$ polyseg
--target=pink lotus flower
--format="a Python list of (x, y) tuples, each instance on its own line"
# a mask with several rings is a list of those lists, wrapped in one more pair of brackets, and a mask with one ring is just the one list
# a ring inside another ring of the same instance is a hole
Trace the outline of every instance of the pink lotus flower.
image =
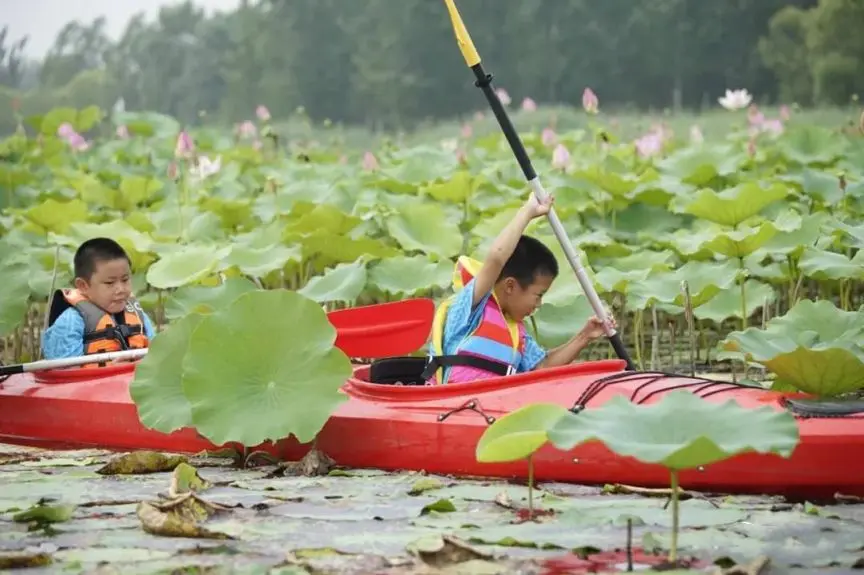
[(505, 89), (501, 88), (496, 89), (496, 93), (503, 106), (508, 106), (512, 102), (511, 98)]
[(527, 97), (523, 99), (522, 106), (522, 110), (528, 112), (533, 112), (537, 110), (537, 103), (532, 99)]
[(77, 133), (70, 123), (63, 123), (58, 128), (57, 133), (59, 137), (66, 141), (71, 148), (76, 151), (83, 151), (89, 148), (89, 144), (84, 137)]
[(471, 125), (467, 123), (463, 123), (461, 129), (461, 137), (466, 139), (471, 138), (473, 133), (473, 129)]
[(64, 122), (58, 127), (57, 131), (57, 135), (62, 138), (67, 138), (71, 135), (77, 133), (69, 122)]
[(542, 143), (546, 146), (552, 146), (556, 144), (558, 140), (557, 135), (551, 127), (546, 127), (548, 128), (544, 128), (541, 134), (541, 139)]
[(260, 104), (256, 109), (256, 115), (260, 121), (265, 122), (270, 121), (271, 117), (270, 113), (266, 106)]
[(552, 167), (558, 169), (564, 170), (569, 166), (571, 158), (570, 154), (566, 147), (562, 144), (558, 144), (553, 151), (552, 160)]
[(640, 157), (645, 158), (653, 157), (658, 155), (663, 151), (664, 139), (664, 132), (654, 130), (637, 139), (634, 143), (636, 150)]
[(238, 132), (241, 137), (249, 137), (251, 138), (257, 136), (257, 128), (253, 122), (247, 120), (238, 126)]
[(221, 156), (217, 157), (216, 160), (212, 161), (206, 156), (200, 156), (198, 160), (198, 164), (192, 171), (193, 176), (201, 180), (208, 178), (209, 176), (217, 174), (221, 169)]
[(748, 120), (749, 124), (753, 127), (759, 127), (765, 122), (765, 117), (763, 113), (759, 111), (757, 106), (754, 104), (749, 107), (748, 112)]
[(791, 115), (789, 107), (786, 105), (782, 105), (779, 111), (779, 115), (782, 121), (787, 121), (790, 119)]
[(175, 147), (175, 157), (189, 157), (192, 153), (194, 149), (194, 143), (190, 135), (184, 130), (179, 133)]
[(764, 122), (762, 126), (763, 131), (771, 133), (773, 135), (777, 136), (783, 133), (784, 129), (784, 126), (782, 121), (778, 119), (772, 119)]
[(364, 170), (369, 171), (374, 171), (379, 168), (379, 164), (376, 157), (371, 152), (367, 151), (363, 157), (362, 166)]
[(586, 87), (583, 92), (582, 103), (584, 110), (590, 114), (597, 114), (599, 107), (599, 100), (598, 98), (591, 88)]
[(123, 125), (121, 125), (116, 128), (116, 136), (121, 139), (128, 139), (130, 136), (127, 126)]
[(698, 144), (704, 142), (704, 137), (702, 132), (698, 125), (693, 125), (690, 130), (690, 138), (692, 143)]

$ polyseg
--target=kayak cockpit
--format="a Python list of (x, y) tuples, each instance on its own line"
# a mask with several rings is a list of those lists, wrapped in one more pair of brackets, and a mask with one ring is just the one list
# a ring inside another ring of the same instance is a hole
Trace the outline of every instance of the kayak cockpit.
[(103, 366), (85, 367), (74, 367), (33, 372), (32, 377), (36, 383), (45, 384), (58, 384), (75, 383), (102, 379), (134, 372), (137, 362), (126, 362), (117, 364), (111, 364)]

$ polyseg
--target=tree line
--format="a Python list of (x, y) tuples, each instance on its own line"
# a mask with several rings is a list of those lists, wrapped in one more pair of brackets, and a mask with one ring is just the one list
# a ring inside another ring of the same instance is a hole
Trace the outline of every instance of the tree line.
[[(106, 35), (104, 19), (68, 23), (40, 63), (26, 60), (26, 44), (3, 29), (0, 45), (0, 133), (15, 125), (10, 111), (17, 106), (23, 114), (40, 113), (57, 105), (109, 107), (122, 96), (127, 109), (159, 111), (191, 125), (201, 121), (203, 110), (208, 118), (231, 123), (250, 117), (257, 104), (265, 104), (277, 119), (302, 106), (311, 118), (387, 128), (407, 127), (418, 121), (453, 117), (483, 107), (455, 43), (446, 9), (442, 0), (244, 0), (236, 10), (208, 15), (192, 2), (163, 7), (153, 22), (136, 14), (115, 42)], [(702, 108), (714, 105), (727, 88), (747, 88), (760, 103), (845, 104), (864, 89), (864, 36), (858, 32), (864, 17), (864, 0), (653, 0), (647, 3), (630, 0), (457, 0), (460, 11), (488, 70), (517, 104), (527, 96), (539, 104), (579, 104), (584, 87), (592, 87), (606, 108)]]

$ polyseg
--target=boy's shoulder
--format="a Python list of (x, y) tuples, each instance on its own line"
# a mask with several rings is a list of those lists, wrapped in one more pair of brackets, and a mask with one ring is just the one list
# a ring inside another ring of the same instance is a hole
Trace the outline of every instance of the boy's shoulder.
[(48, 328), (50, 330), (74, 330), (83, 332), (84, 328), (84, 321), (79, 311), (73, 307), (69, 307), (61, 312)]

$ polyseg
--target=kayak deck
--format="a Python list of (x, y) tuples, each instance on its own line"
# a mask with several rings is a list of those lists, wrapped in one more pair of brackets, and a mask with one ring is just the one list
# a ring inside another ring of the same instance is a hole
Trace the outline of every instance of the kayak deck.
[[(484, 430), (496, 419), (528, 402), (553, 402), (569, 408), (599, 406), (618, 394), (638, 403), (652, 403), (671, 390), (686, 389), (709, 401), (724, 402), (732, 398), (744, 407), (770, 406), (781, 411), (796, 395), (676, 374), (625, 372), (621, 359), (580, 363), (562, 367), (448, 386), (392, 385), (370, 382), (370, 365), (357, 366), (343, 388), (349, 399), (338, 407), (317, 437), (317, 446), (342, 466), (403, 470), (424, 470), (430, 473), (519, 478), (527, 477), (527, 462), (488, 464), (475, 461), (475, 447)], [(0, 384), (0, 441), (55, 449), (96, 447), (120, 450), (148, 449), (187, 453), (219, 448), (188, 427), (168, 435), (143, 427), (128, 391), (135, 364), (16, 375)], [(745, 454), (701, 468), (680, 473), (682, 487), (694, 490), (739, 493), (771, 493), (806, 496), (832, 496), (837, 492), (864, 497), (864, 413), (799, 419), (801, 442), (789, 460), (775, 455)], [(559, 481), (589, 484), (617, 483), (650, 487), (669, 487), (669, 474), (664, 468), (614, 454), (598, 442), (590, 442), (565, 453), (547, 444), (533, 456), (535, 478), (539, 481)], [(310, 448), (292, 438), (254, 447), (286, 460), (300, 459)]]

